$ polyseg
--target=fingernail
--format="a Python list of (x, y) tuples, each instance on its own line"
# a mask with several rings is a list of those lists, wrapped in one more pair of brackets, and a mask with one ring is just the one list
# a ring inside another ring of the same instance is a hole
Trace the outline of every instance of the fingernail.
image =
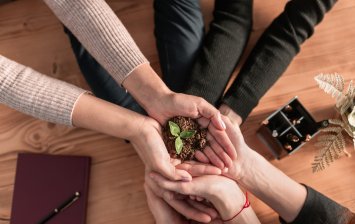
[(222, 172), (225, 173), (229, 172), (228, 171), (228, 169), (229, 168), (225, 167)]
[(220, 124), (223, 128), (224, 129), (226, 129), (226, 126), (224, 122), (221, 117), (221, 114), (218, 115)]

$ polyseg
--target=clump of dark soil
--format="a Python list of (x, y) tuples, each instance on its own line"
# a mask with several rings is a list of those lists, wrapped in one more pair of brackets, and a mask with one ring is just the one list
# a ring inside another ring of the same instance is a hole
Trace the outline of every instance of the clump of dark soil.
[(207, 133), (207, 129), (201, 128), (195, 119), (179, 116), (170, 119), (166, 124), (163, 129), (163, 139), (166, 146), (171, 157), (180, 159), (182, 162), (186, 160), (192, 160), (196, 158), (194, 156), (197, 149), (202, 151), (206, 146), (207, 144), (207, 138), (206, 140)]

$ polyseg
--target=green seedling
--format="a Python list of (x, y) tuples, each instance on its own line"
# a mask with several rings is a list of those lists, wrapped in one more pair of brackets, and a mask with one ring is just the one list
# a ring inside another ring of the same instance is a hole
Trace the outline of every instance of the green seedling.
[(172, 135), (176, 137), (175, 142), (175, 147), (177, 154), (180, 154), (182, 150), (183, 146), (183, 142), (182, 139), (187, 139), (192, 137), (196, 134), (196, 130), (181, 131), (180, 127), (175, 123), (171, 121), (169, 121), (168, 124), (169, 124), (170, 132)]

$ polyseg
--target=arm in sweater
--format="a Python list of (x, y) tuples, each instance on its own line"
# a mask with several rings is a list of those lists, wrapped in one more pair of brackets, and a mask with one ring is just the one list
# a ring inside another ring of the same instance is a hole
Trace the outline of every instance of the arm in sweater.
[(219, 0), (215, 2), (214, 18), (210, 25), (210, 29), (204, 40), (203, 45), (192, 69), (190, 79), (186, 88), (185, 93), (202, 97), (215, 106), (222, 96), (229, 80), (241, 55), (248, 40), (252, 24), (252, 0)]
[(19, 111), (37, 118), (51, 122), (72, 126), (72, 112), (75, 104), (80, 95), (86, 91), (70, 84), (51, 78), (6, 58), (0, 55), (0, 103), (3, 103), (12, 108)]
[[(145, 58), (118, 18), (106, 3), (102, 0), (80, 0), (76, 1), (66, 0), (47, 0), (46, 3), (66, 26), (70, 28), (74, 34), (78, 37), (101, 64), (106, 68), (119, 84), (134, 70), (147, 62)], [(38, 118), (52, 122), (68, 125), (72, 125), (72, 113), (75, 103), (80, 95), (85, 91), (69, 84), (48, 77), (4, 57), (0, 55), (0, 101), (15, 109)], [(150, 66), (144, 67), (150, 71)]]
[(236, 79), (222, 101), (230, 107), (245, 120), (248, 115), (257, 104), (259, 100), (265, 93), (277, 80), (286, 69), (296, 55), (300, 50), (300, 45), (313, 34), (315, 26), (322, 21), (324, 16), (333, 6), (338, 0), (292, 0), (287, 3), (284, 10), (272, 23), (263, 34), (259, 40), (245, 63)]
[(146, 59), (140, 51), (135, 43), (121, 22), (104, 0), (44, 0), (56, 15), (94, 57), (113, 77), (116, 81), (124, 86), (147, 112), (151, 116), (157, 120), (162, 124), (169, 118), (178, 115), (192, 117), (197, 117), (202, 116), (210, 118), (215, 125), (223, 130), (223, 126), (218, 111), (206, 102), (197, 97), (187, 96), (180, 94), (176, 94), (171, 91), (148, 64)]
[(100, 64), (108, 71), (119, 84), (122, 84), (123, 80), (136, 68), (140, 65), (148, 62), (122, 23), (109, 6), (104, 0), (43, 0), (67, 28), (68, 27), (71, 31)]

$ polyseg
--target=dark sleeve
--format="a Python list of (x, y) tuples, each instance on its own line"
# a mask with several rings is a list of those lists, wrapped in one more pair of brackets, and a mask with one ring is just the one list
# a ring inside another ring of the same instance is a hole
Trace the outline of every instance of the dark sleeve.
[[(300, 212), (294, 221), (288, 224), (348, 224), (353, 217), (354, 219), (354, 214), (348, 209), (344, 207), (332, 200), (328, 198), (322, 194), (307, 186), (305, 186), (307, 190), (307, 195), (306, 200)], [(280, 218), (281, 224), (286, 224), (286, 222)]]
[(231, 87), (223, 98), (223, 102), (229, 106), (245, 120), (248, 115), (258, 103), (260, 99), (266, 92), (277, 80), (286, 69), (292, 60), (300, 50), (300, 45), (313, 34), (315, 26), (321, 22), (326, 12), (330, 10), (338, 0), (292, 0), (287, 3), (284, 10), (271, 24), (265, 31), (258, 41), (254, 48)]
[(202, 97), (215, 106), (218, 100), (219, 101), (242, 53), (248, 40), (252, 24), (252, 0), (215, 0), (214, 18), (210, 25), (210, 29), (205, 38), (203, 44), (190, 73), (190, 79), (185, 89), (185, 93)]

